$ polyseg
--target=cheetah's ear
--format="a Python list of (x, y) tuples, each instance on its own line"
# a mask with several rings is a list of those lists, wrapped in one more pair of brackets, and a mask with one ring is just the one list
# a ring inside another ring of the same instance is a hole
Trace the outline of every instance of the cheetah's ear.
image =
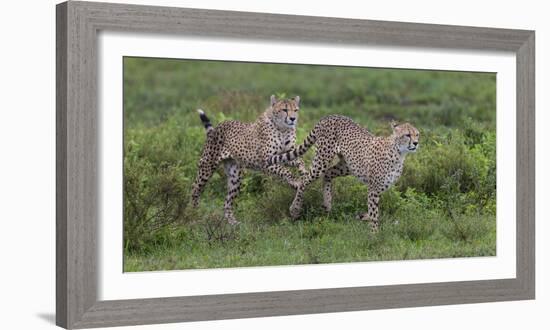
[(399, 125), (394, 119), (393, 121), (392, 119), (391, 124), (392, 129), (394, 129)]
[(300, 105), (300, 96), (296, 96), (292, 99), (294, 100), (297, 107), (301, 106)]
[(277, 101), (276, 97), (275, 95), (271, 95), (270, 100), (271, 106), (274, 106)]

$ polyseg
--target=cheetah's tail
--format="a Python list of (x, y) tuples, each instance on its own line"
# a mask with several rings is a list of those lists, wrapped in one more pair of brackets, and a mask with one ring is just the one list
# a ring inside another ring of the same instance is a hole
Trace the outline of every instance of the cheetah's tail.
[(284, 153), (276, 155), (270, 157), (267, 161), (268, 166), (281, 163), (286, 163), (295, 159), (305, 154), (308, 149), (316, 142), (315, 127), (308, 135), (303, 143), (294, 149)]
[(207, 117), (205, 113), (202, 109), (198, 109), (197, 111), (199, 114), (201, 120), (205, 128), (207, 133), (213, 129), (212, 125), (209, 118)]

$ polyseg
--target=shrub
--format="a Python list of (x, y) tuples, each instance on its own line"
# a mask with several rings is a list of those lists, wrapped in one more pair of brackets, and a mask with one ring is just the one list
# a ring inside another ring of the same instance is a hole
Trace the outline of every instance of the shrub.
[(261, 222), (273, 223), (277, 223), (286, 218), (288, 218), (289, 213), (288, 209), (294, 197), (294, 190), (288, 187), (283, 187), (283, 184), (274, 181), (277, 180), (270, 177), (265, 179), (266, 184), (270, 188), (265, 190), (250, 208), (254, 218)]
[(154, 129), (133, 130), (127, 133), (124, 154), (124, 242), (126, 250), (134, 250), (159, 241), (155, 237), (167, 228), (186, 220), (186, 210), (190, 196), (190, 186), (191, 178), (185, 174), (190, 172), (189, 165), (184, 163), (179, 155), (190, 150), (189, 145), (181, 141), (181, 137), (173, 132), (177, 127), (174, 121)]
[(482, 237), (486, 236), (488, 232), (494, 231), (496, 223), (493, 218), (489, 218), (478, 215), (467, 215), (461, 214), (450, 218), (449, 218), (445, 224), (441, 226), (441, 230), (444, 236), (448, 239), (455, 242), (460, 241), (471, 243)]
[(494, 158), (495, 139), (493, 133), (483, 133), (478, 144), (469, 145), (467, 138), (457, 130), (452, 130), (445, 133), (434, 131), (422, 131), (421, 136), (421, 147), (416, 154), (407, 156), (403, 174), (397, 184), (397, 189), (403, 192), (409, 187), (429, 195), (440, 196), (443, 188), (449, 177), (457, 177), (459, 192), (464, 193), (471, 191), (479, 193), (478, 197), (485, 201), (493, 197), (493, 193), (496, 187), (496, 168)]
[(179, 167), (165, 164), (159, 168), (153, 166), (145, 160), (135, 162), (127, 162), (125, 166), (124, 189), (124, 235), (125, 247), (130, 250), (138, 248), (149, 241), (154, 240), (154, 235), (166, 226), (175, 224), (183, 220), (186, 206), (188, 202), (189, 192), (186, 184), (179, 179)]
[(415, 192), (413, 188), (408, 188), (399, 202), (399, 206), (393, 216), (393, 220), (389, 225), (394, 225), (395, 230), (401, 237), (405, 237), (412, 241), (416, 241), (426, 239), (432, 235), (436, 229), (437, 225), (437, 221), (441, 217), (435, 210), (429, 198), (424, 194)]

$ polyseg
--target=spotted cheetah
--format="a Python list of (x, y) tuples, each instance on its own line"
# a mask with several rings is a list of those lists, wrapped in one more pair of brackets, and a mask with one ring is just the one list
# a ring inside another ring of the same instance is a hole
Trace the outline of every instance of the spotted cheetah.
[[(318, 147), (310, 171), (302, 177), (293, 202), (290, 208), (291, 216), (296, 219), (301, 212), (304, 189), (314, 180), (322, 175), (324, 181), (323, 192), (324, 198), (323, 205), (326, 211), (330, 211), (332, 204), (332, 181), (335, 177), (353, 175), (357, 177), (368, 186), (368, 212), (361, 214), (359, 218), (370, 222), (373, 231), (377, 231), (379, 226), (378, 211), (380, 194), (388, 189), (401, 175), (406, 154), (417, 151), (419, 139), (419, 131), (409, 123), (398, 125), (392, 122), (393, 134), (387, 137), (375, 136), (366, 129), (360, 126), (347, 117), (338, 115), (331, 115), (321, 119), (305, 139), (304, 143), (293, 150), (268, 158), (267, 163), (269, 165), (294, 161), (306, 152), (314, 143)], [(336, 155), (339, 159), (337, 164), (331, 167), (332, 162)]]
[[(299, 96), (289, 99), (278, 99), (272, 95), (270, 101), (270, 105), (260, 117), (253, 123), (245, 123), (233, 120), (223, 122), (214, 128), (203, 110), (198, 110), (200, 118), (206, 130), (207, 137), (199, 163), (197, 176), (192, 188), (192, 202), (194, 207), (198, 206), (199, 197), (205, 185), (220, 163), (223, 163), (227, 179), (227, 187), (228, 191), (224, 205), (224, 218), (231, 224), (238, 224), (233, 213), (233, 201), (239, 192), (242, 173), (242, 169), (246, 168), (261, 171), (267, 174), (275, 175), (281, 178), (294, 188), (298, 188), (298, 181), (290, 170), (278, 164), (266, 166), (265, 159), (272, 155), (293, 150), (295, 146), (296, 130), (300, 100)], [(306, 173), (303, 161), (298, 159), (287, 163), (288, 166), (298, 167), (302, 174)]]

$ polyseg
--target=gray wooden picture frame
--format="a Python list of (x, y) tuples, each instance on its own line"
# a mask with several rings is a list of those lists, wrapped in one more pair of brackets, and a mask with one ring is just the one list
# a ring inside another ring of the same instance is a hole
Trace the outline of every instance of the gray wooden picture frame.
[[(56, 6), (57, 30), (56, 159), (56, 236), (56, 323), (64, 328), (80, 328), (285, 315), (336, 312), (405, 307), (534, 299), (535, 291), (535, 35), (533, 31), (315, 17), (99, 3), (87, 2), (65, 2)], [(406, 46), (515, 52), (517, 60), (517, 215), (516, 278), (491, 280), (270, 292), (108, 301), (99, 301), (97, 297), (98, 287), (98, 175), (98, 79), (97, 36), (99, 31), (122, 31), (263, 40), (277, 40), (286, 42)]]

